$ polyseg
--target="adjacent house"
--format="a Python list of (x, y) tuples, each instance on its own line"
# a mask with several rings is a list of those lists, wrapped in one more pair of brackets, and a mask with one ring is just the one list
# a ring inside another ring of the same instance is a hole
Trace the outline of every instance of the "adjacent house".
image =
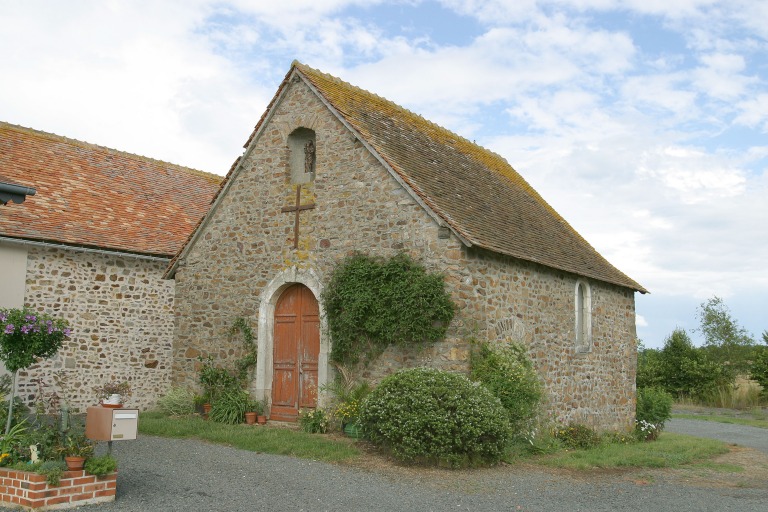
[(171, 386), (174, 282), (162, 278), (165, 268), (208, 208), (222, 178), (207, 173), (7, 123), (0, 123), (0, 181), (33, 186), (35, 194), (28, 192), (25, 203), (0, 209), (0, 307), (31, 307), (68, 320), (74, 334), (56, 356), (20, 374), (19, 393), (27, 402), (39, 395), (39, 378), (45, 395), (55, 392), (80, 410), (96, 402), (92, 388), (110, 379), (131, 381), (134, 391), (130, 405), (146, 408)]

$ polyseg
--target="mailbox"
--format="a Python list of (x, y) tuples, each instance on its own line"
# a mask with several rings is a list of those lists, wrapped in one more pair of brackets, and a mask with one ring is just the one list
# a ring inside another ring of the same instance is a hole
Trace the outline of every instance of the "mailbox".
[(109, 408), (97, 406), (87, 408), (86, 423), (86, 437), (95, 441), (135, 440), (137, 435), (139, 409)]

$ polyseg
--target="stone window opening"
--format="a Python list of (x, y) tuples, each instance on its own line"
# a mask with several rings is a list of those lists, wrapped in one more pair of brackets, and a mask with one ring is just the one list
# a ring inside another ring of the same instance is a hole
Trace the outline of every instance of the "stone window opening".
[(580, 280), (576, 282), (575, 297), (575, 331), (576, 333), (575, 346), (577, 353), (583, 353), (590, 352), (591, 348), (591, 291), (588, 283)]
[(302, 184), (314, 181), (316, 172), (317, 149), (315, 132), (307, 128), (301, 127), (294, 130), (288, 137), (289, 158), (291, 183), (296, 184)]

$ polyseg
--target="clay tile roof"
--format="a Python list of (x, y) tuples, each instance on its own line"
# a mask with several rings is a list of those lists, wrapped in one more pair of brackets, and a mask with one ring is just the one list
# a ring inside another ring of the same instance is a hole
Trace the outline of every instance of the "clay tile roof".
[(36, 189), (36, 195), (28, 197), (22, 206), (0, 209), (0, 236), (168, 257), (176, 253), (205, 212), (218, 189), (222, 177), (168, 163), (6, 123), (0, 122), (0, 176)]
[(500, 156), (461, 137), (385, 99), (295, 61), (293, 66), (330, 105), (414, 191), (428, 206), (469, 243), (488, 250), (626, 287), (645, 293), (643, 287), (610, 264), (583, 238)]

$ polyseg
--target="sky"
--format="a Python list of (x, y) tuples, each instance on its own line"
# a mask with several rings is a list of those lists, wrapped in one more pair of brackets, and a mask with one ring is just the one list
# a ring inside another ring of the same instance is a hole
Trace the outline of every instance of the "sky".
[(713, 296), (723, 297), (733, 317), (757, 339), (768, 325), (768, 2), (757, 0), (400, 0), (167, 0), (0, 0), (0, 120), (223, 175), (231, 166), (294, 59), (391, 100), (503, 156), (583, 236), (613, 264), (652, 292), (636, 296), (638, 336), (647, 347), (660, 347), (675, 328), (684, 328), (700, 344), (696, 307)]

